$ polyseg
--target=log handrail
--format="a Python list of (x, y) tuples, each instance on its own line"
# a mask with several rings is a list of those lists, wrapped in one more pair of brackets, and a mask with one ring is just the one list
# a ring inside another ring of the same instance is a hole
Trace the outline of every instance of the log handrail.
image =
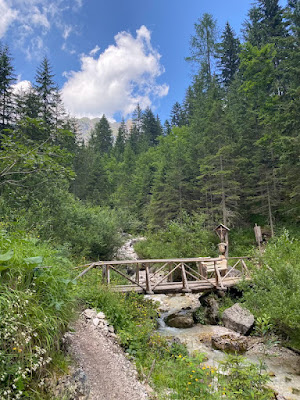
[[(150, 294), (157, 293), (167, 293), (177, 286), (175, 290), (187, 293), (193, 291), (209, 290), (209, 288), (219, 288), (224, 290), (242, 279), (250, 279), (250, 273), (245, 261), (247, 259), (252, 259), (255, 257), (231, 257), (227, 258), (219, 257), (216, 258), (202, 257), (195, 258), (138, 260), (108, 261), (102, 261), (86, 264), (84, 270), (74, 279), (79, 279), (92, 269), (102, 267), (102, 278), (103, 282), (110, 286), (111, 282), (110, 270), (113, 270), (128, 281), (127, 285), (115, 286), (114, 289), (119, 287), (121, 291), (127, 287), (127, 291), (135, 290), (141, 293), (146, 293)], [(131, 277), (127, 275), (126, 271), (123, 272), (116, 267), (129, 265), (135, 265), (135, 276)], [(181, 269), (181, 280), (178, 282), (169, 282), (169, 279), (177, 269)], [(202, 268), (208, 262), (210, 266), (210, 278), (208, 278)], [(145, 265), (145, 282), (140, 280), (140, 269)], [(228, 269), (225, 261), (232, 259), (236, 261), (233, 266)], [(157, 269), (150, 273), (150, 266), (154, 264), (161, 264), (156, 267)], [(230, 276), (231, 271), (239, 271), (239, 275)], [(193, 262), (196, 266), (196, 269), (192, 264)], [(221, 263), (222, 261), (222, 269), (220, 267)], [(241, 267), (237, 268), (240, 263)]]

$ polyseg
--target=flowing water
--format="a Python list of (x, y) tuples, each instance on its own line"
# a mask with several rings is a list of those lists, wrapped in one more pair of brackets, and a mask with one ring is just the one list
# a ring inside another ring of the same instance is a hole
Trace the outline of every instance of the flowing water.
[[(224, 360), (227, 355), (221, 351), (213, 349), (211, 345), (211, 337), (216, 334), (220, 335), (231, 331), (221, 326), (197, 324), (190, 328), (183, 329), (168, 327), (164, 321), (165, 316), (177, 311), (197, 308), (200, 304), (198, 299), (200, 295), (190, 294), (185, 295), (150, 295), (144, 296), (160, 303), (161, 316), (158, 320), (158, 332), (162, 335), (178, 338), (181, 342), (185, 344), (190, 354), (196, 351), (206, 354), (207, 359), (204, 364), (216, 367), (220, 361)], [(284, 396), (288, 400), (300, 399), (300, 356), (289, 349), (283, 348), (272, 342), (269, 346), (264, 344), (258, 339), (254, 339), (249, 349), (243, 356), (250, 361), (259, 363), (260, 359), (264, 363), (271, 378), (270, 386), (277, 392)]]

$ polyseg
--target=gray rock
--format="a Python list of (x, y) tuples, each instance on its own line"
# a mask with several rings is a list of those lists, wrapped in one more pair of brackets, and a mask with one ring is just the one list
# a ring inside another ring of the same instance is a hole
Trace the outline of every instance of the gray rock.
[(95, 310), (91, 309), (87, 309), (83, 311), (83, 316), (84, 314), (85, 318), (90, 319), (95, 318), (97, 314)]
[(218, 324), (219, 320), (219, 304), (217, 300), (213, 297), (211, 297), (207, 299), (207, 306), (206, 313), (206, 317), (210, 324), (214, 325)]
[(98, 326), (100, 321), (99, 318), (93, 318), (93, 324), (94, 326)]
[(217, 335), (212, 336), (211, 340), (212, 344), (213, 347), (219, 350), (230, 352), (234, 352), (243, 353), (248, 349), (248, 339), (244, 336), (242, 336), (237, 333), (227, 333), (229, 334)]
[(77, 368), (72, 374), (63, 376), (57, 382), (56, 386), (52, 389), (54, 394), (56, 398), (62, 398), (68, 400), (87, 400), (89, 396), (90, 389), (87, 383), (87, 378), (85, 372), (81, 368)]
[(96, 317), (100, 319), (105, 319), (106, 317), (104, 313), (102, 312), (98, 312)]
[(110, 333), (114, 333), (114, 328), (111, 324), (108, 328), (108, 330)]
[(166, 324), (171, 327), (182, 328), (189, 328), (193, 326), (194, 324), (193, 313), (191, 312), (177, 312), (179, 313), (175, 313), (168, 315), (165, 319)]
[(225, 327), (231, 329), (244, 335), (250, 331), (254, 324), (254, 316), (250, 312), (250, 311), (242, 307), (237, 303), (231, 307), (227, 309), (223, 312), (222, 320)]

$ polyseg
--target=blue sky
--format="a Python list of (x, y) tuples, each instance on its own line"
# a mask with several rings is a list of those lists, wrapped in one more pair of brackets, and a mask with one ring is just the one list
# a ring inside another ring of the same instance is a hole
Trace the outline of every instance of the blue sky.
[(184, 59), (189, 53), (189, 40), (193, 32), (195, 22), (205, 12), (211, 13), (216, 19), (221, 33), (227, 20), (239, 35), (241, 26), (252, 3), (252, 0), (212, 0), (208, 1), (198, 0), (106, 0), (0, 0), (0, 36), (3, 42), (7, 43), (14, 59), (14, 65), (21, 84), (24, 88), (24, 81), (32, 81), (37, 67), (45, 54), (50, 59), (57, 82), (62, 90), (65, 105), (72, 114), (79, 116), (98, 116), (104, 113), (109, 117), (119, 120), (121, 115), (129, 115), (138, 101), (143, 107), (151, 106), (163, 121), (168, 118), (172, 105), (177, 101), (182, 102), (187, 87), (191, 80), (192, 69)]

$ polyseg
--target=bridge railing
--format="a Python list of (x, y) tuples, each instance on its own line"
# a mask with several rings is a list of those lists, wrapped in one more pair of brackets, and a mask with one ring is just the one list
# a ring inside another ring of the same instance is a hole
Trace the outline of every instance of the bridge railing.
[[(245, 261), (251, 257), (240, 257), (218, 258), (200, 257), (198, 258), (151, 259), (142, 260), (100, 261), (84, 265), (85, 269), (76, 278), (80, 278), (93, 268), (102, 268), (102, 282), (111, 285), (111, 271), (128, 281), (128, 285), (114, 285), (113, 290), (126, 291), (133, 290), (150, 294), (156, 292), (179, 291), (187, 293), (196, 290), (215, 288), (223, 289), (241, 279), (248, 279), (250, 275)], [(229, 266), (228, 261), (235, 263), (233, 266)], [(127, 273), (128, 268), (131, 272), (131, 276)]]

